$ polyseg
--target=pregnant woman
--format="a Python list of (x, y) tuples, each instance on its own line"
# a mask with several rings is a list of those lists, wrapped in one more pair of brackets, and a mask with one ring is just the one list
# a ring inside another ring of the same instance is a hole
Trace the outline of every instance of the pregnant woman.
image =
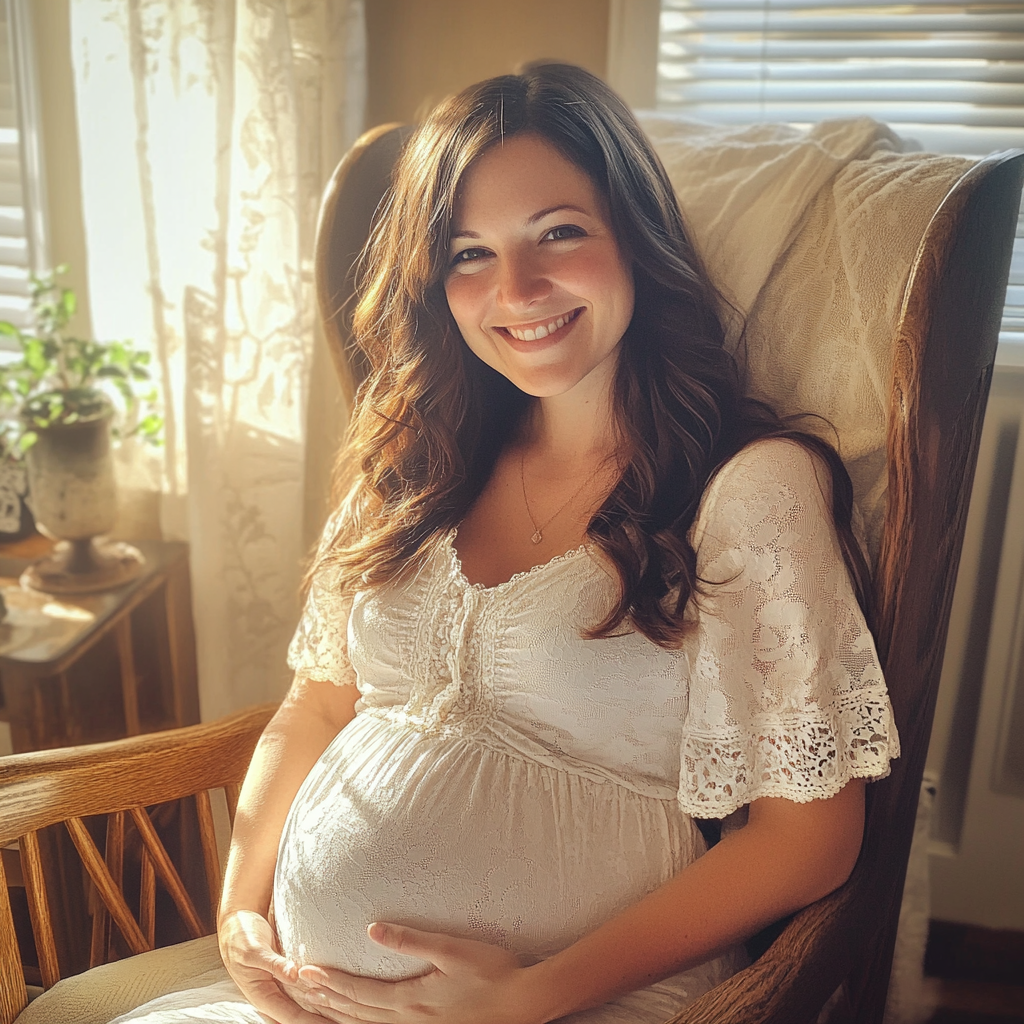
[[(743, 398), (716, 312), (716, 299), (685, 233), (670, 183), (627, 107), (597, 79), (578, 68), (549, 64), (482, 83), (441, 104), (408, 142), (363, 262), (354, 332), (371, 365), (339, 465), (339, 501), (318, 549), (305, 612), (289, 653), (296, 681), (259, 743), (241, 795), (218, 929), (225, 972), (209, 986), (164, 997), (119, 1019), (159, 1024), (189, 1021), (501, 1024), (659, 1022), (738, 968), (741, 940), (844, 882), (862, 841), (864, 780), (884, 776), (899, 744), (866, 617), (867, 569), (850, 529), (851, 484), (834, 450)], [(709, 851), (694, 819), (730, 817), (733, 825)]]

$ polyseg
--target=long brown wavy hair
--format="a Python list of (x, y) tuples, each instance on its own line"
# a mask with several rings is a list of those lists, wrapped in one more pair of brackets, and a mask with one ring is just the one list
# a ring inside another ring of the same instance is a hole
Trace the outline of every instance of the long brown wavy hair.
[(617, 605), (586, 634), (602, 638), (632, 627), (663, 647), (677, 647), (684, 635), (683, 608), (701, 584), (688, 534), (707, 483), (724, 463), (750, 441), (770, 436), (791, 438), (818, 455), (832, 471), (831, 507), (842, 551), (863, 610), (869, 615), (868, 569), (850, 528), (853, 490), (835, 449), (818, 438), (787, 426), (765, 405), (744, 397), (735, 362), (725, 349), (716, 295), (686, 234), (673, 189), (649, 142), (624, 102), (600, 80), (580, 67), (547, 62), (476, 84), (439, 105), (406, 143), (361, 262), (353, 333), (371, 371), (361, 388), (338, 467), (336, 534), (312, 571), (331, 565), (338, 586), (350, 590), (382, 586), (415, 570), (450, 529), (458, 525), (485, 485), (504, 444), (512, 438), (532, 399), (470, 352), (449, 310), (445, 294), (451, 222), (461, 180), (476, 158), (501, 140), (527, 131), (542, 137), (590, 177), (607, 202), (613, 230), (633, 269), (636, 308), (621, 344), (612, 404), (622, 445), (622, 477), (587, 527), (587, 537), (616, 567), (622, 585)]

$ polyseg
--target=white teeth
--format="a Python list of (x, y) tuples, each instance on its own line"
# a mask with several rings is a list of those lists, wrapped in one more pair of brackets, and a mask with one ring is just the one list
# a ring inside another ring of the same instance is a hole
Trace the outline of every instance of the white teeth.
[(528, 341), (540, 340), (562, 327), (567, 323), (574, 319), (575, 314), (571, 313), (560, 317), (544, 326), (539, 326), (533, 329), (521, 330), (513, 328), (507, 328), (510, 334), (519, 340)]

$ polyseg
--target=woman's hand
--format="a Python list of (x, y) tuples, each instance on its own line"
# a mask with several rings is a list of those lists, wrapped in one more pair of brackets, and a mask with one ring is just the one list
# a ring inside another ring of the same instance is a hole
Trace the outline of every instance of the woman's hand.
[(278, 1024), (323, 1024), (323, 1018), (307, 1002), (307, 1009), (299, 1004), (306, 1001), (305, 987), (296, 984), (296, 967), (280, 955), (273, 927), (263, 916), (253, 911), (237, 910), (222, 917), (218, 931), (221, 956), (225, 967), (243, 995), (255, 1008)]
[(494, 945), (391, 924), (374, 923), (367, 930), (372, 941), (393, 950), (428, 961), (435, 969), (420, 977), (394, 982), (354, 976), (337, 970), (308, 966), (299, 969), (299, 982), (308, 986), (307, 1001), (329, 1020), (344, 1024), (351, 1022), (378, 1022), (384, 1024), (532, 1024), (540, 1020), (528, 1004), (525, 971), (514, 954)]
[(321, 754), (353, 716), (359, 694), (355, 685), (336, 685), (295, 676), (291, 689), (258, 741), (238, 801), (223, 888), (218, 930), (220, 950), (224, 965), (244, 996), (263, 1014), (279, 1024), (323, 1024), (323, 1019), (300, 1004), (305, 992), (297, 985), (296, 966), (291, 965), (290, 976), (266, 913), (272, 899), (277, 853), (286, 816), (299, 788)]

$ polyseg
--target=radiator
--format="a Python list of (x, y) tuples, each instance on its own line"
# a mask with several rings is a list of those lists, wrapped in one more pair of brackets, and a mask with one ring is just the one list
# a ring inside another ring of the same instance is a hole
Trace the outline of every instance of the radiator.
[(1000, 366), (996, 368), (983, 432), (952, 613), (927, 769), (939, 781), (929, 844), (932, 918), (996, 928), (1024, 929), (1024, 366)]

